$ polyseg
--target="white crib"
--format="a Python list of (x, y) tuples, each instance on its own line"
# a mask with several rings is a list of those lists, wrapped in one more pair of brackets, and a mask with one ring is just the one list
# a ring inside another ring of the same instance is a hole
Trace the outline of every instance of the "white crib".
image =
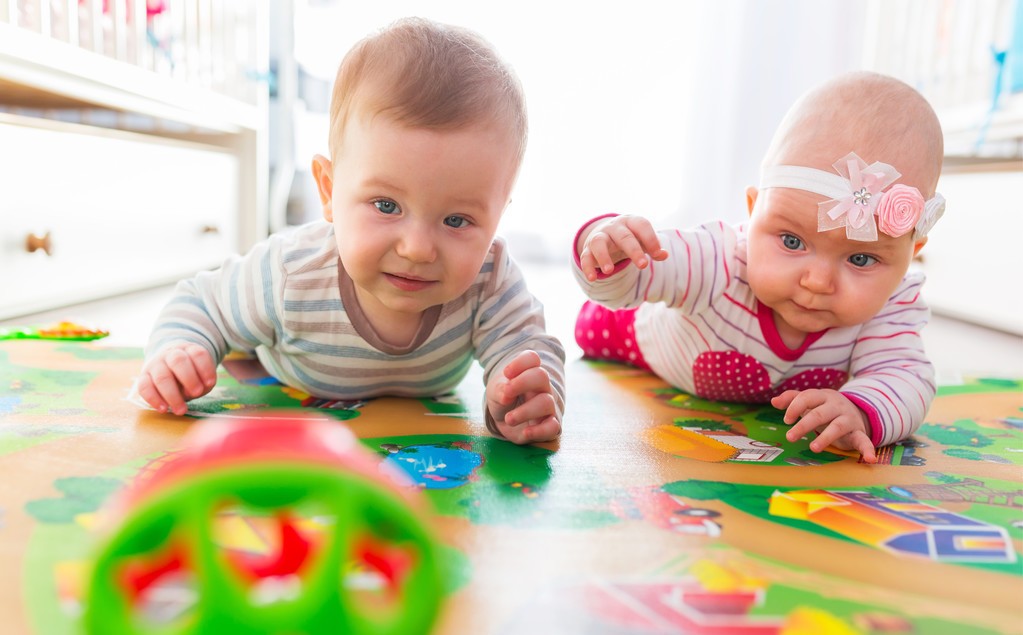
[(107, 57), (249, 103), (256, 104), (256, 91), (251, 75), (258, 71), (261, 41), (257, 30), (259, 25), (259, 3), (234, 0), (0, 0), (0, 21)]
[(267, 234), (267, 0), (0, 0), (0, 280), (0, 319), (169, 282), (216, 264)]
[(899, 77), (917, 88), (928, 98), (940, 118), (945, 138), (945, 166), (937, 188), (949, 200), (946, 214), (934, 229), (917, 265), (928, 275), (924, 295), (934, 312), (1023, 336), (1023, 295), (1010, 289), (1019, 270), (1018, 239), (1023, 230), (1019, 193), (1023, 188), (1023, 90), (1013, 89), (1021, 79), (1010, 72), (1011, 59), (1001, 56), (1007, 51), (1023, 57), (1022, 0), (871, 0), (867, 30), (867, 67)]
[(1007, 89), (996, 91), (995, 83), (1001, 78), (996, 55), (1012, 48), (1016, 21), (1015, 11), (1023, 11), (1023, 4), (1018, 0), (871, 0), (866, 30), (866, 67), (901, 78), (920, 90), (934, 106), (942, 122), (948, 155), (962, 157), (1018, 158), (1023, 134), (1023, 92), (1013, 93)]

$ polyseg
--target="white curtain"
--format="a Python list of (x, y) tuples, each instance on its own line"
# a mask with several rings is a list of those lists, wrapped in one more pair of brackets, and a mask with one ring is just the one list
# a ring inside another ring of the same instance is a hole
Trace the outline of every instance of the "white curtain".
[(867, 2), (854, 0), (773, 0), (769, 2), (726, 0), (715, 3), (705, 16), (705, 28), (700, 31), (700, 60), (690, 95), (693, 103), (681, 140), (687, 148), (679, 178), (681, 204), (673, 221), (684, 226), (715, 218), (736, 222), (746, 217), (745, 188), (758, 183), (760, 162), (776, 127), (791, 104), (807, 89), (837, 74), (861, 67)]

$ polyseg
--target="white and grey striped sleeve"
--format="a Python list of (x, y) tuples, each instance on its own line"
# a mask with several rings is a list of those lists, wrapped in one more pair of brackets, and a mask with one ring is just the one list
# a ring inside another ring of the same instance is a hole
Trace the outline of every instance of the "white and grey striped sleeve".
[(159, 315), (146, 347), (147, 359), (167, 347), (180, 342), (193, 342), (206, 348), (218, 363), (229, 350), (254, 351), (257, 346), (272, 346), (280, 329), (281, 291), (285, 275), (280, 263), (280, 241), (271, 238), (258, 244), (243, 256), (232, 256), (218, 269), (201, 273), (178, 283), (172, 298)]
[(503, 242), (497, 241), (493, 252), (494, 262), (490, 281), (484, 287), (482, 301), (474, 323), (473, 342), (477, 357), (484, 370), (484, 384), (494, 372), (498, 372), (519, 353), (531, 350), (539, 355), (543, 367), (550, 377), (556, 403), (558, 420), (563, 422), (565, 403), (565, 351), (560, 341), (546, 330), (543, 305), (528, 290), (525, 279), (520, 269), (508, 255)]

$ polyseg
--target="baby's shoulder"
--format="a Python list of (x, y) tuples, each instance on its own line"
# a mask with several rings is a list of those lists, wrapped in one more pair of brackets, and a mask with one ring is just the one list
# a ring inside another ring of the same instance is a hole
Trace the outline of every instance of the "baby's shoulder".
[[(746, 243), (746, 227), (745, 223), (733, 224), (723, 220), (712, 220), (682, 229), (663, 230), (658, 232), (664, 244), (673, 245), (675, 250), (684, 249), (694, 261), (705, 262), (720, 262), (722, 259), (737, 266), (745, 261)], [(672, 247), (666, 247), (671, 251)]]
[(485, 257), (473, 287), (479, 291), (483, 297), (491, 295), (509, 284), (509, 279), (513, 282), (521, 279), (523, 275), (509, 250), (507, 241), (499, 236), (495, 236)]
[(920, 293), (926, 279), (925, 274), (920, 271), (909, 271), (905, 275), (890, 298), (889, 304), (908, 304), (920, 301)]
[(710, 220), (683, 228), (660, 229), (658, 233), (670, 241), (677, 240), (687, 243), (701, 243), (727, 245), (734, 245), (746, 239), (746, 223), (732, 224), (723, 220)]
[(499, 236), (495, 236), (492, 241), (480, 269), (478, 277), (482, 279), (489, 279), (500, 273), (509, 257), (507, 244), (506, 240)]
[(274, 233), (267, 239), (268, 247), (280, 264), (281, 268), (291, 276), (337, 266), (338, 254), (333, 225), (323, 221), (315, 221), (302, 225), (293, 227)]

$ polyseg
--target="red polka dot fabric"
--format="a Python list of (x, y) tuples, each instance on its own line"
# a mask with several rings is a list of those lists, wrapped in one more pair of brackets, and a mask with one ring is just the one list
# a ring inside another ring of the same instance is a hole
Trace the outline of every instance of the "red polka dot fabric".
[(774, 396), (791, 389), (803, 390), (810, 389), (838, 389), (847, 381), (847, 373), (836, 369), (817, 368), (804, 371), (788, 379), (776, 388), (772, 388), (767, 370), (752, 356), (731, 351), (705, 352), (698, 356), (694, 363), (693, 370), (694, 385), (697, 396), (710, 400), (752, 403), (766, 403)]
[(800, 373), (784, 381), (775, 393), (779, 394), (790, 389), (802, 390), (813, 389), (829, 389), (838, 390), (848, 381), (848, 373), (837, 369), (821, 368), (815, 368)]
[(626, 363), (646, 370), (650, 370), (635, 340), (635, 309), (625, 309), (611, 310), (587, 300), (581, 309), (576, 323), (575, 338), (586, 358)]

